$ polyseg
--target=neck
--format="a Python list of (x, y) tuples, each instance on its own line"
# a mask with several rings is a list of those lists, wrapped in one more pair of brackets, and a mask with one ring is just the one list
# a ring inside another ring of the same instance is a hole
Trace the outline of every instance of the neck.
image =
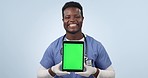
[(66, 33), (66, 38), (70, 40), (79, 40), (83, 38), (83, 33), (82, 32), (74, 34)]

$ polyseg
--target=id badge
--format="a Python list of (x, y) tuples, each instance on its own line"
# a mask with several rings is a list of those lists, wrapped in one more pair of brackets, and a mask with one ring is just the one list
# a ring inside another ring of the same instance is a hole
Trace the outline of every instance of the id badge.
[(89, 66), (92, 66), (92, 60), (90, 59), (87, 58), (89, 57), (85, 57), (85, 64)]

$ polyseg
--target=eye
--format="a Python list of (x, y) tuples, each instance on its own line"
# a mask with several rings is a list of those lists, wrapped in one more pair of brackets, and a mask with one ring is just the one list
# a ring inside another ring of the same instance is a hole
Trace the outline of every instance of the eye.
[(69, 19), (71, 17), (69, 16), (65, 16), (64, 19)]
[(75, 16), (75, 18), (80, 18), (80, 15), (76, 15), (78, 16)]

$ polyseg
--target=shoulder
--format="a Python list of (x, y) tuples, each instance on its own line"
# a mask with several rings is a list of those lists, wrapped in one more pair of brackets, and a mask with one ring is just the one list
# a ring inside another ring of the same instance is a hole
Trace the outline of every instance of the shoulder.
[(51, 45), (53, 45), (57, 44), (61, 42), (63, 38), (63, 36), (62, 36), (58, 38), (51, 43)]
[(88, 35), (86, 35), (86, 39), (88, 43), (95, 44), (101, 44), (101, 42)]
[(50, 47), (53, 48), (60, 48), (61, 45), (62, 47), (62, 42), (63, 36), (62, 36), (58, 38), (51, 43), (48, 48)]
[(87, 45), (90, 46), (93, 50), (98, 51), (96, 50), (101, 50), (103, 47), (104, 49), (104, 47), (101, 42), (88, 35), (86, 35), (86, 37)]

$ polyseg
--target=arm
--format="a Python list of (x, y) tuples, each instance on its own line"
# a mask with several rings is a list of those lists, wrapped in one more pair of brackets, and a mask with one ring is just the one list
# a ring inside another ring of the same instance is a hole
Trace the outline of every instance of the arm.
[(39, 68), (37, 76), (39, 78), (53, 78), (55, 75), (60, 76), (67, 75), (65, 74), (70, 74), (70, 72), (62, 71), (61, 72), (60, 67), (62, 63), (62, 60), (60, 63), (56, 64), (56, 65), (51, 67), (51, 69), (47, 69), (43, 67), (43, 66)]
[(96, 73), (98, 72), (94, 73), (99, 75), (97, 77), (97, 75), (93, 77), (98, 78), (115, 78), (115, 72), (112, 66), (109, 66), (106, 70), (96, 69), (100, 72)]
[[(37, 78), (55, 78), (52, 76), (51, 75), (50, 73), (52, 72), (50, 70), (52, 69), (47, 69), (42, 66), (40, 66), (37, 73)], [(49, 73), (49, 71), (50, 71), (50, 72)]]
[(75, 73), (85, 77), (89, 77), (91, 75), (95, 76), (93, 77), (96, 78), (115, 78), (115, 73), (112, 66), (111, 66), (104, 70), (101, 70), (95, 67), (90, 66), (86, 65), (85, 66), (86, 71), (82, 72), (75, 72)]
[(100, 45), (98, 45), (98, 56), (96, 62), (97, 63), (95, 63), (97, 68), (102, 68), (97, 70), (99, 70), (98, 76), (95, 78), (115, 78), (115, 72), (112, 66), (111, 67), (112, 63), (109, 57), (109, 56), (106, 51), (103, 45), (100, 43)]

